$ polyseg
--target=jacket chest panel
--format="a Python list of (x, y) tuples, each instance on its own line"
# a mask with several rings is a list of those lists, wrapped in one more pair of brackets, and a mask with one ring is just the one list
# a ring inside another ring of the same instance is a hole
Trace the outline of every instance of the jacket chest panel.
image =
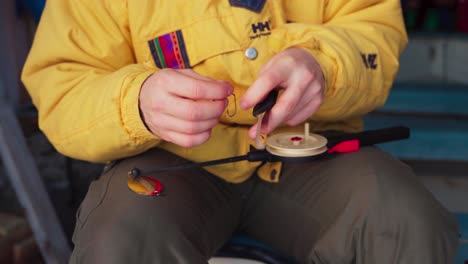
[(304, 23), (315, 24), (321, 24), (323, 21), (323, 17), (324, 9), (326, 4), (326, 0), (283, 0), (283, 4), (285, 11), (286, 20), (292, 22)]
[[(137, 59), (147, 65), (160, 68), (190, 68), (210, 57), (239, 49), (239, 43), (232, 11), (228, 0), (193, 0), (189, 1), (183, 0), (160, 1), (148, 0), (137, 0), (129, 3), (129, 13), (130, 29)], [(184, 63), (173, 62), (179, 56)], [(164, 59), (173, 61), (164, 61)]]
[[(136, 57), (138, 62), (146, 65), (151, 68), (193, 68), (209, 76), (216, 77), (227, 74), (233, 74), (233, 65), (245, 65), (243, 55), (245, 50), (251, 46), (261, 47), (259, 51), (261, 55), (255, 62), (255, 66), (248, 73), (249, 68), (244, 67), (235, 69), (239, 76), (229, 76), (233, 81), (244, 84), (250, 83), (262, 64), (266, 62), (272, 55), (268, 48), (267, 41), (271, 31), (282, 24), (289, 22), (308, 23), (320, 23), (322, 19), (323, 0), (318, 1), (302, 0), (267, 0), (260, 10), (254, 11), (247, 8), (231, 5), (230, 0), (194, 0), (190, 1), (182, 0), (160, 1), (148, 0), (129, 1), (129, 24)], [(206, 62), (211, 66), (207, 68), (202, 65)]]

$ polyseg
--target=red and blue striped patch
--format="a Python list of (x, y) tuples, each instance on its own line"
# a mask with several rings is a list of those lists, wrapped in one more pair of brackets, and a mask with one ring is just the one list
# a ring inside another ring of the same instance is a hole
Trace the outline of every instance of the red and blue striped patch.
[(152, 40), (148, 41), (149, 45), (152, 55), (157, 67), (161, 69), (166, 68), (181, 69), (185, 69), (190, 68), (190, 65), (183, 36), (181, 30), (173, 32), (163, 35)]

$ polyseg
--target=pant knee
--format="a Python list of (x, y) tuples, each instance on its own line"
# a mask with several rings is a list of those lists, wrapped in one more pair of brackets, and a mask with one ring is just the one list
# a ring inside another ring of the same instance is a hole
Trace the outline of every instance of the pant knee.
[[(132, 210), (121, 210), (121, 213), (114, 213), (109, 219), (105, 219), (95, 226), (89, 227), (93, 222), (88, 222), (84, 228), (90, 230), (81, 230), (73, 253), (71, 263), (113, 263), (117, 264), (124, 263), (205, 263), (208, 258), (207, 253), (194, 237), (201, 236), (201, 230), (199, 234), (193, 229), (183, 225), (172, 217), (170, 213), (165, 213), (159, 210), (159, 214), (146, 214)], [(143, 208), (135, 208), (135, 210), (139, 210)]]
[(389, 263), (447, 263), (453, 259), (458, 243), (458, 225), (451, 213), (446, 210), (420, 182), (409, 167), (389, 155), (374, 149), (368, 149), (355, 155), (344, 155), (338, 159), (334, 170), (344, 171), (346, 175), (341, 174), (345, 179), (338, 188), (339, 195), (347, 194), (348, 200), (341, 214), (331, 227), (328, 233), (333, 235), (321, 239), (314, 250), (314, 254), (320, 258), (341, 261), (354, 259), (359, 263), (388, 263), (382, 261), (387, 259)]

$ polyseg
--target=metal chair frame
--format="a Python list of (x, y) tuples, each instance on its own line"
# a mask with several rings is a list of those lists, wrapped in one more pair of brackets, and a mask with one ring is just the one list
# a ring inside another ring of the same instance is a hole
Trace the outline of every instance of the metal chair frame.
[(67, 263), (70, 255), (70, 248), (47, 191), (27, 144), (16, 114), (19, 98), (18, 88), (20, 84), (19, 75), (19, 67), (22, 62), (17, 59), (17, 27), (16, 8), (14, 0), (5, 0), (0, 9), (0, 35), (3, 40), (0, 45), (0, 158), (6, 170), (6, 175), (15, 191), (20, 203), (24, 207), (25, 213), (45, 262), (49, 264), (60, 264)]

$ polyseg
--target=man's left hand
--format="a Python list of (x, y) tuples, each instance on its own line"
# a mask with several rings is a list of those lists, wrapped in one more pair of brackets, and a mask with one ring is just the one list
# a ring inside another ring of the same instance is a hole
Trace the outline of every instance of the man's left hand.
[[(240, 103), (242, 108), (247, 109), (251, 108), (265, 98), (270, 91), (280, 86), (284, 91), (264, 121), (262, 127), (262, 133), (267, 134), (274, 130), (277, 127), (284, 124), (292, 126), (298, 125), (306, 120), (316, 112), (323, 103), (325, 82), (323, 74), (320, 66), (312, 55), (306, 50), (302, 48), (289, 48), (275, 55), (260, 71), (258, 78), (246, 92), (242, 98)], [(249, 135), (253, 140), (256, 135), (256, 124), (249, 130)]]

